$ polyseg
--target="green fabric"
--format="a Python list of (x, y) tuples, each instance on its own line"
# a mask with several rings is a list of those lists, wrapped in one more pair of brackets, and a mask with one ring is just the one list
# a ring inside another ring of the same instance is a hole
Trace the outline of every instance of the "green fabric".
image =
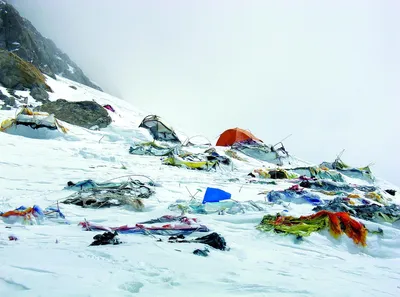
[(309, 236), (311, 233), (325, 229), (329, 227), (329, 217), (320, 217), (310, 220), (306, 222), (299, 219), (293, 218), (291, 221), (292, 225), (274, 224), (278, 216), (270, 215), (265, 215), (260, 224), (256, 228), (259, 230), (268, 232), (269, 231), (274, 231), (278, 233), (292, 234), (298, 236)]

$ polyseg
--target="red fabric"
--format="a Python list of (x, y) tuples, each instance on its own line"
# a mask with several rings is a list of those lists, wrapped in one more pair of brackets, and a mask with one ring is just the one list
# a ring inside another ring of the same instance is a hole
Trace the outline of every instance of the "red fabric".
[(218, 146), (230, 146), (236, 142), (238, 142), (250, 139), (257, 141), (262, 141), (254, 136), (251, 132), (238, 128), (233, 128), (225, 131), (221, 134), (216, 144)]

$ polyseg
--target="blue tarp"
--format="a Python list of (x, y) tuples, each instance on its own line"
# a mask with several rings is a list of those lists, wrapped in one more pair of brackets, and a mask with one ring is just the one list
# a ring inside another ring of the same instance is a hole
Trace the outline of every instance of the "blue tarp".
[(208, 202), (218, 202), (223, 200), (227, 200), (231, 198), (231, 194), (222, 190), (221, 189), (208, 187), (205, 193), (202, 204), (203, 203), (204, 204)]

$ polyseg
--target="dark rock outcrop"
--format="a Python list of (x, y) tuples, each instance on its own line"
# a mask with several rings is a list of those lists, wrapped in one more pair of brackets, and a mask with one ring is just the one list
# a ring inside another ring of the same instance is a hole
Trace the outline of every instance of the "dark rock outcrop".
[(15, 98), (11, 97), (9, 97), (4, 94), (0, 91), (0, 99), (4, 104), (2, 105), (2, 109), (11, 109), (11, 107), (15, 107), (16, 106), (16, 102)]
[(45, 76), (32, 64), (25, 61), (13, 53), (4, 50), (0, 50), (0, 82), (4, 87), (16, 90), (30, 90), (34, 87), (38, 89), (42, 89), (42, 93), (48, 91), (52, 91), (50, 87), (46, 83)]
[(40, 102), (44, 103), (48, 102), (49, 96), (49, 94), (39, 85), (34, 85), (31, 89), (30, 95), (35, 99)]
[(80, 126), (86, 128), (90, 128), (96, 125), (101, 128), (107, 127), (112, 121), (111, 117), (109, 116), (107, 111), (103, 107), (97, 103), (93, 101), (88, 101), (70, 102), (63, 99), (58, 99), (57, 101), (45, 103), (36, 109), (38, 110), (54, 114), (56, 118), (74, 125)]
[(57, 48), (53, 41), (42, 36), (29, 21), (22, 17), (13, 6), (0, 0), (0, 48), (14, 53), (24, 60), (29, 62), (36, 66), (41, 72), (54, 78), (56, 74), (96, 89), (101, 90), (100, 88), (88, 79), (82, 71), (67, 55)]

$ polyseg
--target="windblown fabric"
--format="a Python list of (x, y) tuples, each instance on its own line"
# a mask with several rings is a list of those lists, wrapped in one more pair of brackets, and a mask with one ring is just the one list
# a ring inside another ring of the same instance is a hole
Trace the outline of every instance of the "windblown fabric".
[(323, 166), (328, 168), (337, 170), (337, 171), (346, 176), (363, 180), (370, 182), (372, 182), (375, 180), (369, 167), (370, 166), (366, 166), (361, 168), (355, 168), (350, 166), (346, 164), (339, 158), (337, 158), (334, 162), (330, 163), (331, 162), (325, 162), (321, 163), (321, 167)]
[(388, 206), (381, 206), (376, 204), (360, 205), (351, 205), (348, 198), (342, 198), (338, 197), (330, 201), (323, 205), (316, 206), (313, 210), (315, 211), (319, 211), (323, 210), (337, 212), (347, 212), (351, 215), (358, 218), (379, 223), (383, 221), (391, 223), (400, 222), (400, 208), (397, 204), (392, 204)]
[(20, 206), (19, 208), (5, 212), (0, 212), (0, 217), (7, 223), (14, 223), (19, 222), (23, 224), (31, 224), (29, 225), (37, 224), (41, 224), (44, 219), (66, 219), (62, 212), (58, 208), (48, 207), (43, 211), (38, 205), (34, 205), (31, 207)]
[(328, 168), (314, 167), (301, 167), (290, 169), (290, 171), (300, 175), (305, 176), (310, 178), (327, 179), (337, 182), (344, 182), (344, 180), (341, 174), (336, 171), (327, 169)]
[[(118, 227), (107, 227), (95, 224), (87, 221), (78, 223), (81, 227), (89, 231), (94, 231), (98, 230), (105, 231), (116, 231), (122, 234), (142, 234), (146, 235), (148, 234), (169, 236), (176, 235), (185, 235), (190, 234), (194, 232), (209, 232), (210, 230), (205, 226), (198, 223), (197, 219), (192, 219), (182, 216), (163, 216), (163, 217), (153, 220), (137, 224), (131, 227), (126, 225)], [(147, 224), (162, 223), (166, 222), (170, 223), (175, 222), (177, 224), (167, 224), (159, 226), (146, 226)]]
[(320, 205), (324, 203), (322, 199), (317, 195), (304, 190), (298, 190), (298, 191), (287, 189), (288, 190), (278, 191), (272, 191), (268, 192), (267, 197), (268, 201), (273, 203), (277, 203), (284, 202), (301, 204), (302, 203), (309, 203), (313, 205)]
[(169, 155), (174, 152), (174, 150), (177, 148), (173, 147), (166, 147), (160, 146), (156, 144), (153, 142), (148, 142), (144, 143), (136, 144), (130, 147), (129, 152), (130, 154), (137, 155), (161, 156), (165, 156)]
[(242, 202), (231, 200), (226, 200), (218, 202), (207, 203), (203, 203), (199, 201), (192, 200), (189, 202), (180, 202), (174, 203), (168, 206), (169, 210), (183, 213), (198, 214), (210, 214), (214, 213), (221, 214), (232, 214), (230, 215), (238, 214), (242, 214), (248, 212), (254, 212), (265, 211), (269, 207), (265, 204), (258, 203), (253, 201), (246, 201)]
[(215, 167), (219, 162), (218, 160), (208, 161), (205, 157), (201, 157), (193, 155), (183, 156), (178, 156), (175, 155), (168, 157), (163, 160), (163, 164), (168, 165), (180, 167), (184, 167), (190, 169), (211, 170), (209, 169), (215, 168)]
[(322, 190), (330, 192), (345, 192), (349, 193), (354, 191), (355, 189), (359, 190), (363, 192), (373, 192), (377, 190), (377, 188), (373, 186), (356, 185), (354, 186), (350, 185), (346, 183), (341, 183), (328, 180), (303, 180), (299, 185), (304, 188), (309, 188), (317, 190)]
[(258, 176), (260, 178), (279, 179), (290, 179), (297, 178), (297, 175), (289, 172), (283, 169), (265, 169), (259, 168), (261, 169), (256, 169), (251, 173), (249, 175), (254, 177)]
[(144, 209), (144, 205), (141, 199), (144, 198), (149, 198), (154, 192), (153, 190), (141, 182), (132, 180), (120, 183), (97, 183), (92, 180), (86, 180), (75, 183), (69, 182), (67, 187), (64, 189), (69, 189), (77, 191), (61, 202), (67, 204), (72, 204), (83, 207), (97, 208), (101, 208), (115, 206), (128, 205), (132, 206), (135, 210), (140, 211)]
[(337, 238), (344, 233), (353, 240), (354, 243), (366, 246), (366, 242), (367, 230), (363, 224), (351, 218), (349, 214), (345, 212), (331, 212), (323, 210), (308, 216), (302, 216), (298, 218), (290, 216), (282, 216), (279, 214), (275, 215), (265, 215), (261, 222), (257, 227), (258, 230), (265, 231), (274, 231), (278, 233), (290, 234), (300, 236), (309, 236), (311, 233), (320, 231), (325, 229), (329, 229), (330, 233), (333, 237)]
[(247, 140), (240, 142), (234, 143), (231, 148), (236, 151), (240, 152), (250, 157), (258, 160), (267, 162), (272, 163), (278, 165), (283, 165), (283, 160), (289, 156), (285, 149), (283, 147), (279, 149), (275, 150), (268, 146), (264, 144), (250, 139), (251, 140)]

